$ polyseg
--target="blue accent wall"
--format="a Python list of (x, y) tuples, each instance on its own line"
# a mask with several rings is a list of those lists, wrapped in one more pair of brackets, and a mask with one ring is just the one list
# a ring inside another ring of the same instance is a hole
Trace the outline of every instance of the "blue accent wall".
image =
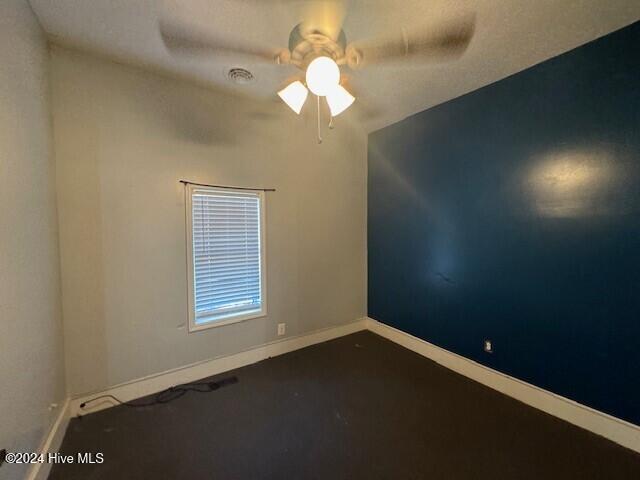
[[(488, 86), (415, 115), (369, 135), (368, 172), (368, 308), (371, 317), (495, 369), (636, 424), (640, 424), (640, 22)], [(494, 353), (483, 352), (483, 339), (493, 340)]]

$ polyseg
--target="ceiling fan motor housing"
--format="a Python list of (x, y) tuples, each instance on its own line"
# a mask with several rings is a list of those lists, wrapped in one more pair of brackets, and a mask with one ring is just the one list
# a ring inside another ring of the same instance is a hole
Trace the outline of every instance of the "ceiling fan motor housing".
[(318, 30), (314, 30), (307, 32), (303, 32), (302, 28), (302, 24), (298, 24), (290, 33), (289, 42), (289, 49), (291, 53), (290, 62), (300, 68), (304, 70), (312, 60), (320, 56), (326, 56), (331, 58), (339, 64), (343, 64), (345, 60), (346, 36), (343, 30), (341, 30), (336, 40)]

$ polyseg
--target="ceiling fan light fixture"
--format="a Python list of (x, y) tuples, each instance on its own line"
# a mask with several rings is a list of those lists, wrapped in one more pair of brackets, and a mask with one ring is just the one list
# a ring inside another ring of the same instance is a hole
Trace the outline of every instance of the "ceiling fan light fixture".
[(344, 111), (352, 105), (356, 98), (348, 92), (343, 86), (337, 85), (333, 90), (326, 95), (326, 98), (332, 117), (335, 117)]
[(294, 81), (286, 87), (278, 92), (278, 96), (297, 114), (300, 114), (301, 109), (307, 99), (308, 91), (306, 87), (299, 81)]
[(318, 96), (325, 96), (332, 91), (339, 85), (340, 77), (340, 69), (334, 60), (326, 56), (321, 56), (314, 59), (308, 66), (306, 72), (306, 80), (307, 86), (311, 92)]

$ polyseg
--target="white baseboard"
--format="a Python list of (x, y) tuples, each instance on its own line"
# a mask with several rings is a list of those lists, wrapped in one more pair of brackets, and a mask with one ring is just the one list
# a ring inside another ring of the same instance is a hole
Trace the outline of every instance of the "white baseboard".
[[(68, 425), (70, 417), (70, 400), (66, 399), (61, 407), (59, 412), (56, 418), (37, 452), (46, 455), (49, 452), (58, 452)], [(28, 470), (26, 477), (27, 480), (46, 480), (49, 474), (52, 465), (45, 461), (44, 463), (33, 463)]]
[(81, 415), (94, 412), (115, 406), (116, 403), (108, 399), (96, 402), (81, 409), (80, 404), (94, 398), (104, 395), (112, 395), (123, 401), (128, 401), (162, 391), (172, 386), (193, 382), (214, 375), (258, 362), (268, 358), (276, 356), (366, 329), (366, 319), (361, 319), (349, 324), (326, 328), (313, 332), (268, 343), (261, 346), (232, 355), (211, 359), (128, 382), (111, 387), (105, 390), (72, 398), (70, 402), (70, 410), (71, 416)]
[[(116, 405), (109, 401), (93, 404), (91, 408), (79, 409), (81, 403), (101, 395), (110, 394), (126, 402), (161, 391), (172, 386), (194, 381), (258, 362), (262, 360), (367, 329), (400, 345), (428, 358), (449, 369), (533, 407), (608, 439), (625, 447), (640, 453), (640, 427), (497, 371), (370, 318), (365, 318), (355, 322), (273, 342), (240, 353), (208, 360), (114, 386), (106, 390), (73, 398), (67, 401), (45, 442), (42, 451), (56, 451), (60, 444), (70, 417), (98, 411)], [(33, 480), (46, 478), (49, 470), (46, 465), (34, 465), (27, 478)]]
[(441, 348), (421, 339), (369, 318), (366, 323), (367, 329), (423, 356), (428, 358), (445, 367), (524, 403), (612, 441), (625, 447), (640, 453), (640, 427), (525, 382), (482, 365), (476, 362)]

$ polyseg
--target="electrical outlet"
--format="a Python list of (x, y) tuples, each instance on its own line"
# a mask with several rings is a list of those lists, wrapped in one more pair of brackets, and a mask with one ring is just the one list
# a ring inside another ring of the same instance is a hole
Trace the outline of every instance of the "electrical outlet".
[(492, 344), (491, 340), (485, 340), (484, 343), (484, 351), (488, 353), (493, 353)]
[(277, 327), (277, 332), (278, 336), (280, 336), (285, 335), (286, 331), (286, 323), (279, 323)]

